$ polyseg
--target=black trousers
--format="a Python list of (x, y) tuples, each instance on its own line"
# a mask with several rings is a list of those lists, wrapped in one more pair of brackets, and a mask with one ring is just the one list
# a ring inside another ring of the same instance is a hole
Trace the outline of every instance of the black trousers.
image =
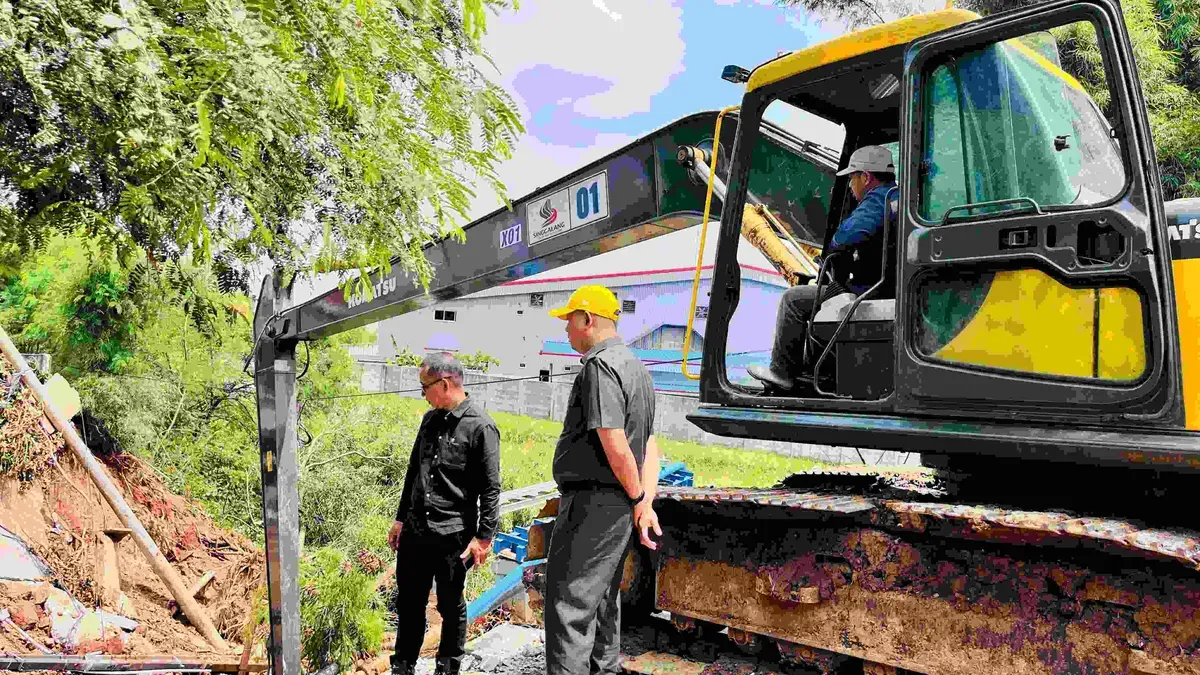
[(547, 553), (545, 615), (547, 675), (589, 675), (620, 672), (620, 585), (625, 557), (633, 537), (633, 512), (627, 496), (619, 490), (564, 491), (561, 498)]
[[(778, 375), (794, 378), (804, 373), (803, 352), (805, 340), (807, 336), (807, 327), (818, 288), (814, 285), (792, 286), (785, 291), (780, 300), (778, 308), (775, 338), (771, 358), (771, 369)], [(848, 291), (840, 284), (835, 282), (821, 287), (822, 301)], [(819, 354), (810, 354), (810, 359), (815, 359)]]
[(398, 591), (396, 604), (397, 624), (396, 650), (391, 659), (393, 666), (401, 663), (416, 664), (426, 631), (426, 608), (432, 583), (436, 579), (437, 608), (442, 620), (441, 637), (437, 658), (451, 660), (457, 667), (465, 652), (467, 622), (466, 605), (463, 595), (465, 579), (471, 560), (464, 562), (460, 557), (472, 537), (467, 531), (445, 535), (427, 532), (406, 525), (402, 532), (397, 554), (396, 578)]

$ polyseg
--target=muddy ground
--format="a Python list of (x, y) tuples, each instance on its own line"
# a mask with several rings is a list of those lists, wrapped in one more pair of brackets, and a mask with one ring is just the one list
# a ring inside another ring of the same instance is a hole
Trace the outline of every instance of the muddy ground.
[[(216, 652), (181, 614), (176, 614), (172, 595), (154, 571), (131, 536), (116, 544), (120, 587), (127, 599), (119, 608), (101, 600), (98, 583), (103, 571), (101, 538), (105, 530), (125, 528), (78, 459), (65, 446), (62, 436), (48, 425), (32, 392), (21, 386), (0, 413), (0, 450), (6, 464), (0, 467), (0, 525), (16, 535), (54, 571), (46, 586), (62, 588), (85, 608), (119, 612), (139, 622), (139, 628), (125, 640), (105, 645), (101, 652), (141, 656), (170, 654), (177, 657), (202, 656), (211, 660)], [(245, 537), (217, 526), (195, 502), (171, 493), (152, 467), (131, 455), (126, 453), (99, 457), (108, 476), (161, 551), (189, 588), (211, 571), (215, 577), (196, 597), (229, 645), (231, 662), (240, 658), (244, 629), (251, 614), (251, 597), (263, 581), (264, 561), (261, 552)], [(53, 644), (46, 608), (39, 602), (45, 595), (17, 582), (4, 582), (0, 584), (0, 609), (20, 610), (30, 636), (56, 652), (70, 651)], [(38, 652), (10, 628), (0, 629), (0, 651), (31, 655)], [(11, 365), (0, 357), (0, 382), (10, 383)], [(259, 626), (256, 638), (265, 638), (267, 628)], [(262, 657), (261, 645), (252, 656)]]

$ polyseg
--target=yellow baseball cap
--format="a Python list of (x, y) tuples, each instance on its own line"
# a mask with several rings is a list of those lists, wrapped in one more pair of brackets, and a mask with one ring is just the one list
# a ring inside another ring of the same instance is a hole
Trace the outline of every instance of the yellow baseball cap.
[(579, 288), (573, 292), (565, 306), (550, 310), (549, 314), (557, 318), (566, 319), (575, 311), (583, 310), (615, 321), (620, 313), (620, 304), (614, 293), (606, 287), (598, 285), (587, 285)]

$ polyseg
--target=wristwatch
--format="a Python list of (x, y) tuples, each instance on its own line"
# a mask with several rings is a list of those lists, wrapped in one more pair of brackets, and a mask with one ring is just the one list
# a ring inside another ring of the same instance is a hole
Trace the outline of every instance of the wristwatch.
[(635, 498), (630, 498), (631, 506), (636, 506), (645, 499), (646, 495), (644, 488), (639, 495)]

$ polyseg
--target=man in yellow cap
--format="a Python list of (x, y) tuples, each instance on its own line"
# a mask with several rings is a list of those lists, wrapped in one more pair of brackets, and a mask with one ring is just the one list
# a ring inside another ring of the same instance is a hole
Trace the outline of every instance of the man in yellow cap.
[(547, 675), (585, 675), (620, 672), (619, 641), (620, 606), (619, 589), (625, 556), (635, 527), (640, 531), (642, 543), (652, 549), (656, 547), (648, 532), (662, 533), (652, 506), (658, 475), (658, 452), (652, 433), (656, 404), (650, 373), (619, 337), (615, 328), (621, 305), (614, 294), (604, 286), (585, 286), (575, 290), (565, 306), (550, 311), (551, 315), (566, 321), (566, 330), (571, 346), (582, 355), (582, 367), (574, 382), (561, 434), (555, 450), (552, 473), (562, 495), (547, 554), (545, 614)]

